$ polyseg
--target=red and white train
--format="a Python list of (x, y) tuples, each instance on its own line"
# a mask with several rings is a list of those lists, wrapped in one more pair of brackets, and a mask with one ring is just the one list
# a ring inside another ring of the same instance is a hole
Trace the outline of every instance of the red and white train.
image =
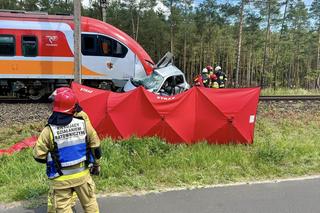
[[(68, 85), (73, 78), (74, 62), (74, 42), (73, 33), (74, 25), (72, 16), (63, 16), (29, 13), (0, 12), (0, 96), (7, 95), (26, 96), (32, 99), (38, 99), (52, 92), (56, 87)], [(101, 88), (120, 87), (129, 79), (132, 77), (136, 78), (148, 75), (152, 72), (154, 63), (150, 57), (146, 52), (138, 43), (125, 33), (111, 25), (98, 20), (86, 17), (82, 17), (81, 21), (82, 39), (82, 77), (84, 84), (92, 86), (97, 86)]]

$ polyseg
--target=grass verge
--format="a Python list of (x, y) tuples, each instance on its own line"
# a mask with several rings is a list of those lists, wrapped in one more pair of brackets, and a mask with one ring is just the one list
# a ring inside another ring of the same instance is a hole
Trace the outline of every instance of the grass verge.
[(275, 90), (272, 88), (265, 88), (261, 90), (261, 95), (270, 96), (279, 96), (284, 95), (282, 96), (289, 95), (320, 95), (320, 90), (314, 89), (306, 90), (308, 89), (298, 88), (294, 89), (282, 88), (278, 88)]
[[(119, 142), (114, 142), (108, 138), (102, 142), (103, 155), (101, 176), (95, 179), (99, 192), (117, 192), (147, 190), (153, 190), (165, 187), (174, 187), (202, 185), (252, 180), (258, 180), (283, 177), (289, 177), (320, 173), (320, 113), (293, 114), (289, 113), (285, 114), (274, 111), (269, 111), (259, 115), (256, 128), (255, 143), (251, 145), (209, 145), (205, 143), (190, 146), (184, 145), (173, 145), (167, 144), (157, 138), (146, 138), (142, 139), (132, 138)], [(45, 166), (37, 163), (32, 159), (31, 149), (13, 155), (0, 157), (0, 202), (10, 202), (20, 200), (29, 200), (36, 199), (45, 194), (48, 189), (47, 179), (45, 175)], [(39, 127), (31, 128), (26, 126), (25, 132), (36, 131)], [(16, 134), (7, 134), (8, 140), (14, 140)]]

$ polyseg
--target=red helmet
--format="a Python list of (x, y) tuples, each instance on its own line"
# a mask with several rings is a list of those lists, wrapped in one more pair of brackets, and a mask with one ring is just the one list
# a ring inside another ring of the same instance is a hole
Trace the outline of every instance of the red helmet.
[(60, 93), (69, 92), (73, 92), (71, 88), (67, 87), (59, 87), (61, 88), (57, 88), (48, 98), (51, 100), (54, 100), (55, 96)]
[(60, 92), (57, 92), (57, 93), (54, 97), (53, 111), (55, 112), (59, 112), (69, 114), (73, 114), (75, 110), (75, 107), (78, 101), (75, 95), (72, 91), (64, 90), (65, 91), (60, 90)]
[(59, 94), (57, 93), (69, 92), (73, 92), (71, 88), (67, 87), (59, 87), (61, 88), (57, 88), (54, 93)]
[(208, 66), (206, 67), (209, 72), (212, 71), (213, 71), (213, 67), (212, 66)]

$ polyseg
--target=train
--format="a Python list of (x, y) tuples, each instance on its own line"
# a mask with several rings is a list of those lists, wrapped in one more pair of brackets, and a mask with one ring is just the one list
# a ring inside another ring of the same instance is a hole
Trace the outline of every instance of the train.
[[(69, 15), (50, 15), (43, 13), (8, 11), (2, 11), (0, 14), (0, 96), (13, 96), (18, 98), (24, 97), (34, 100), (38, 100), (46, 96), (59, 87), (69, 85), (74, 78), (74, 25), (73, 16)], [(133, 39), (128, 35), (119, 29), (109, 24), (96, 19), (85, 17), (81, 17), (81, 45), (82, 63), (81, 67), (83, 84), (104, 89), (115, 90), (122, 87), (130, 78), (142, 78), (151, 74), (154, 68), (154, 62), (145, 50)]]

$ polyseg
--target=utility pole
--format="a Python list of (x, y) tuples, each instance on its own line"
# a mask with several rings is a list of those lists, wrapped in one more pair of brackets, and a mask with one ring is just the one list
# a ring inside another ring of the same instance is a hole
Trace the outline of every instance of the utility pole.
[(74, 2), (74, 81), (81, 84), (82, 77), (81, 70), (81, 64), (82, 66), (81, 57), (81, 0), (76, 0), (72, 1)]
[(107, 0), (100, 0), (100, 4), (102, 9), (102, 18), (103, 22), (106, 22), (106, 18), (107, 14), (106, 11), (107, 4)]

